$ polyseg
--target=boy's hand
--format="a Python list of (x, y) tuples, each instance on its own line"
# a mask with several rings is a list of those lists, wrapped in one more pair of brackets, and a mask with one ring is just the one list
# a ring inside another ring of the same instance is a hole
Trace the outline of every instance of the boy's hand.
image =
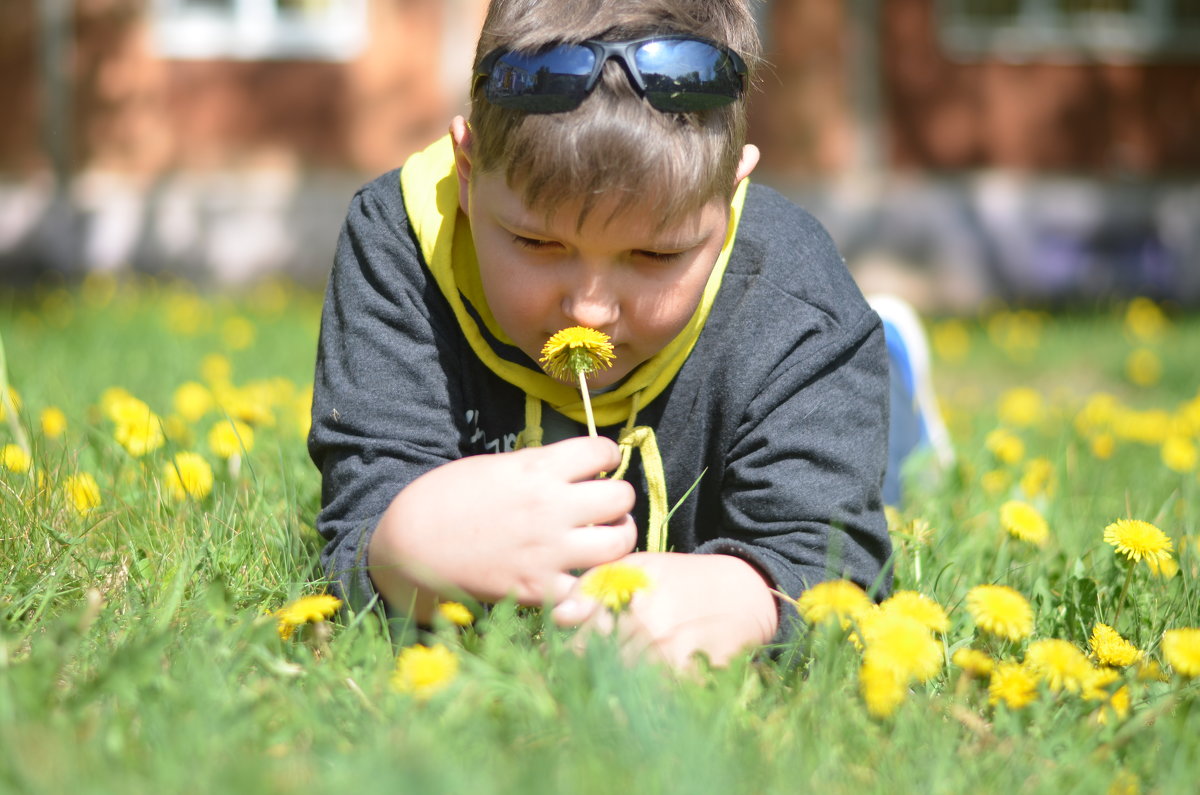
[(511, 596), (523, 604), (536, 605), (562, 600), (575, 584), (574, 569), (585, 569), (620, 558), (635, 548), (637, 531), (629, 512), (634, 504), (634, 490), (625, 480), (595, 479), (600, 472), (613, 470), (621, 463), (617, 445), (607, 438), (580, 437), (541, 447), (508, 453), (473, 456), (444, 464), (418, 478), (395, 497), (370, 542), (369, 563), (375, 584), (389, 605), (427, 621), (439, 595), (448, 596), (463, 592), (478, 600), (492, 602)]
[(776, 605), (766, 580), (748, 562), (733, 556), (713, 554), (641, 553), (627, 555), (621, 562), (645, 569), (651, 585), (635, 594), (626, 611), (614, 618), (606, 609), (582, 593), (578, 586), (554, 610), (553, 617), (559, 626), (580, 626), (581, 643), (590, 632), (611, 633), (615, 630), (624, 648), (633, 656), (647, 653), (682, 671), (695, 665), (694, 653), (704, 653), (712, 664), (724, 665), (741, 650), (767, 643), (775, 634), (778, 621)]

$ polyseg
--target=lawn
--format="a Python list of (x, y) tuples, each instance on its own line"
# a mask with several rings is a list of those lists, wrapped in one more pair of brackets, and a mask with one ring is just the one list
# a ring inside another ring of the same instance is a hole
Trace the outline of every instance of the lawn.
[(323, 619), (285, 608), (326, 589), (315, 561), (319, 479), (303, 448), (321, 296), (273, 282), (235, 295), (202, 295), (182, 284), (91, 278), (79, 287), (2, 295), (0, 320), (11, 390), (0, 431), (0, 787), (3, 792), (923, 792), (1195, 792), (1200, 751), (1200, 629), (1200, 588), (1200, 319), (1139, 299), (1059, 315), (994, 307), (976, 317), (930, 320), (939, 390), (958, 453), (955, 467), (937, 477), (911, 470), (909, 503), (890, 516), (899, 599), (871, 608), (850, 588), (815, 590), (799, 607), (811, 622), (792, 645), (688, 677), (622, 661), (620, 649), (596, 642), (580, 655), (536, 610), (467, 608), (423, 635), (371, 612)]

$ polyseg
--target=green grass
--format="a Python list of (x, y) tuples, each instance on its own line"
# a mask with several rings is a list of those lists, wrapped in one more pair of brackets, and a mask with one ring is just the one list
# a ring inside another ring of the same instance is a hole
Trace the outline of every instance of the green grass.
[[(338, 617), (328, 638), (310, 626), (284, 642), (270, 613), (297, 596), (322, 591), (313, 526), (320, 481), (304, 451), (302, 411), (315, 348), (320, 297), (275, 286), (237, 297), (197, 296), (180, 286), (90, 281), (80, 290), (14, 294), (0, 302), (0, 330), (33, 454), (32, 472), (0, 471), (0, 790), (4, 792), (834, 792), (1106, 792), (1114, 782), (1149, 792), (1193, 792), (1200, 730), (1199, 686), (1172, 672), (1160, 649), (1164, 629), (1200, 626), (1200, 478), (1164, 466), (1158, 445), (1116, 434), (1113, 456), (1098, 460), (1090, 444), (1100, 430), (1076, 427), (1075, 419), (1088, 396), (1105, 390), (1127, 411), (1165, 410), (1176, 434), (1200, 443), (1200, 318), (1176, 316), (1161, 336), (1139, 342), (1124, 326), (1120, 307), (1066, 317), (1024, 318), (1035, 344), (1006, 345), (991, 317), (964, 322), (970, 355), (939, 362), (938, 377), (960, 456), (956, 467), (936, 482), (914, 471), (911, 499), (897, 521), (897, 587), (927, 593), (950, 612), (943, 672), (912, 690), (892, 716), (876, 719), (865, 710), (856, 677), (861, 656), (837, 626), (821, 625), (772, 657), (745, 658), (726, 668), (683, 679), (650, 665), (624, 665), (618, 650), (599, 642), (580, 656), (535, 612), (500, 606), (467, 630), (445, 625), (420, 640), (449, 646), (461, 663), (456, 679), (427, 700), (397, 692), (391, 683), (398, 646), (375, 613)], [(1128, 685), (1132, 708), (1122, 717), (1074, 694), (1042, 692), (1023, 710), (988, 704), (986, 684), (965, 679), (947, 658), (963, 645), (1019, 660), (1028, 641), (1002, 644), (977, 632), (963, 602), (970, 587), (991, 581), (1015, 587), (1034, 605), (1036, 638), (1065, 638), (1084, 650), (1093, 624), (1108, 621), (1167, 671), (1165, 681), (1140, 682), (1130, 670), (1106, 690)], [(214, 374), (212, 353), (229, 358), (232, 390), (261, 385), (254, 445), (236, 470), (209, 450), (205, 435), (220, 413), (172, 425), (164, 446), (138, 459), (118, 444), (100, 402), (107, 388), (121, 386), (167, 419), (176, 387)], [(1169, 580), (1136, 568), (1118, 621), (1115, 612), (1128, 571), (1101, 537), (1106, 524), (1122, 516), (1154, 522), (1176, 542), (1180, 571)], [(1033, 386), (1044, 399), (1042, 417), (1028, 426), (1008, 425), (1026, 444), (1022, 461), (1000, 465), (984, 443), (999, 425), (998, 400), (1015, 386)], [(216, 472), (212, 493), (200, 500), (175, 500), (164, 483), (164, 466), (181, 449), (201, 452)], [(1051, 525), (1051, 541), (1039, 549), (1007, 536), (998, 526), (998, 506), (1013, 497), (1029, 498)], [(1134, 386), (1125, 375), (1125, 356), (1144, 345), (1162, 361), (1162, 377), (1151, 386)], [(81, 470), (97, 478), (102, 502), (87, 514), (77, 513), (61, 486)], [(1018, 484), (1029, 460), (1040, 457), (1050, 460), (1053, 490), (1022, 496)], [(52, 405), (65, 411), (69, 430), (59, 439), (43, 434), (38, 415)], [(923, 544), (904, 534), (925, 525), (932, 533)], [(5, 425), (0, 445), (16, 441)]]

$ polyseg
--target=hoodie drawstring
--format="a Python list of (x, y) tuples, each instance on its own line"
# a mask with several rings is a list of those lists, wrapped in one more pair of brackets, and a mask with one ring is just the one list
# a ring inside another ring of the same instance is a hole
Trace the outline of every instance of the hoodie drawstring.
[[(653, 427), (635, 425), (640, 402), (640, 391), (631, 396), (631, 410), (625, 425), (617, 439), (622, 458), (619, 467), (609, 477), (622, 479), (629, 467), (635, 447), (641, 454), (643, 471), (647, 482), (648, 510), (647, 552), (665, 552), (667, 548), (667, 490), (661, 454)], [(525, 427), (517, 436), (515, 449), (542, 446), (543, 432), (541, 423), (542, 400), (527, 393), (525, 405)]]

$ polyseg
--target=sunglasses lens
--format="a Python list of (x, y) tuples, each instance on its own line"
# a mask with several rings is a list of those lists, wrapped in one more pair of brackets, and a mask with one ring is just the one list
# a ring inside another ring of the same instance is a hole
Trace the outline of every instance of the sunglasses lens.
[(486, 97), (490, 102), (503, 107), (535, 113), (549, 113), (569, 110), (578, 106), (587, 95), (586, 84), (595, 64), (595, 54), (588, 48), (576, 45), (560, 45), (544, 52), (528, 54), (508, 52), (499, 57), (491, 71), (486, 84)]
[(669, 40), (649, 41), (635, 50), (635, 64), (646, 85), (646, 99), (657, 109), (669, 112), (694, 112), (728, 104), (739, 96), (742, 86), (742, 80), (735, 65), (728, 54), (710, 44), (701, 41)]

